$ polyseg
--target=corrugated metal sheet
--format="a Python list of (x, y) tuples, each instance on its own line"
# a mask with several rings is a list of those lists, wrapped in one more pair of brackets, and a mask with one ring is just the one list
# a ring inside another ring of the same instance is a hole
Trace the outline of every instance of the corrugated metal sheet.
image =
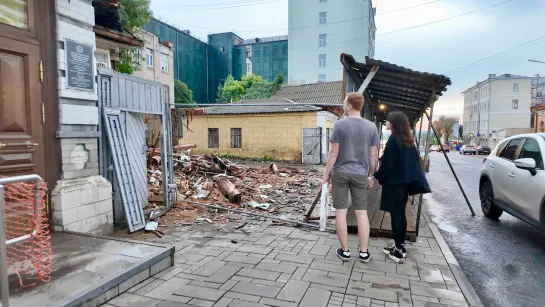
[(130, 160), (130, 164), (137, 190), (137, 196), (142, 208), (147, 205), (148, 192), (147, 189), (147, 177), (146, 152), (147, 148), (145, 142), (145, 130), (144, 115), (130, 112), (126, 112), (125, 130), (126, 134), (125, 135), (127, 142), (127, 148)]
[(170, 123), (170, 110), (164, 100), (166, 96), (163, 91), (160, 83), (115, 73), (110, 70), (99, 69), (98, 83), (99, 87), (99, 102), (98, 106), (103, 118), (100, 125), (103, 136), (100, 140), (99, 154), (101, 175), (113, 182), (114, 220), (116, 224), (127, 223), (131, 232), (140, 229), (145, 223), (142, 210), (148, 202), (146, 157), (145, 114), (153, 114), (158, 115), (160, 119), (161, 148), (168, 148), (161, 151), (161, 158), (163, 162), (163, 185), (164, 203), (168, 210), (176, 199), (177, 191), (172, 174), (172, 152), (171, 129), (166, 129)]
[(135, 178), (137, 177), (132, 168), (128, 151), (127, 141), (125, 135), (123, 124), (120, 119), (120, 112), (110, 114), (107, 110), (104, 115), (104, 123), (112, 158), (120, 195), (123, 203), (127, 225), (131, 233), (132, 232), (145, 228), (145, 220), (142, 208), (142, 204), (138, 196), (137, 185)]
[(165, 106), (162, 100), (162, 85), (156, 82), (114, 72), (110, 69), (100, 68), (98, 73), (105, 76), (110, 76), (108, 88), (104, 90), (109, 91), (107, 99), (101, 101), (103, 107), (108, 108), (137, 113), (163, 115)]
[[(283, 113), (311, 112), (317, 112), (321, 110), (320, 108), (312, 106), (301, 105), (287, 106), (246, 106), (243, 104), (228, 104), (230, 105), (211, 107), (205, 108), (205, 114), (210, 115), (217, 115), (240, 114), (260, 114)], [(250, 102), (255, 103), (254, 100)], [(284, 100), (283, 103), (287, 103)], [(270, 102), (274, 103), (275, 101)]]
[(283, 98), (291, 100), (298, 103), (306, 103), (314, 105), (327, 104), (337, 104), (342, 105), (342, 81), (335, 81), (333, 82), (328, 82), (297, 85), (289, 85), (281, 87), (272, 98), (275, 99), (279, 99)]

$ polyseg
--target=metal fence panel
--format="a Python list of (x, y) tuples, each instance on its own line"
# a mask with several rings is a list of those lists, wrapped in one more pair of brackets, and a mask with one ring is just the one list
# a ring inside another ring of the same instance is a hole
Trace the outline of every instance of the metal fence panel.
[(145, 220), (142, 208), (143, 206), (138, 196), (136, 178), (129, 156), (125, 130), (121, 121), (119, 111), (112, 111), (104, 109), (104, 123), (112, 158), (120, 195), (124, 206), (124, 210), (126, 219), (130, 232), (133, 232), (145, 228)]
[(308, 164), (322, 164), (321, 158), (322, 138), (322, 128), (318, 127), (316, 128), (303, 128), (303, 133), (302, 156), (302, 162)]

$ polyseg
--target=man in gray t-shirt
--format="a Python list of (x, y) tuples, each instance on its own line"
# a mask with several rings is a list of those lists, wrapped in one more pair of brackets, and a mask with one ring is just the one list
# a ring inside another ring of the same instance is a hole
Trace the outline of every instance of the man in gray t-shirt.
[[(367, 213), (367, 189), (373, 186), (374, 180), (369, 175), (375, 173), (377, 157), (377, 150), (379, 143), (379, 137), (375, 124), (365, 119), (361, 118), (360, 114), (364, 103), (364, 97), (359, 93), (349, 93), (343, 103), (344, 111), (347, 117), (337, 122), (330, 139), (331, 145), (324, 175), (324, 183), (332, 182), (333, 205), (336, 210), (336, 229), (342, 247), (337, 250), (337, 256), (344, 261), (350, 260), (350, 253), (348, 249), (348, 238), (346, 216), (350, 205), (355, 211), (357, 220), (360, 243), (359, 258), (361, 262), (368, 262), (371, 256), (368, 251), (368, 246), (370, 229)], [(348, 202), (351, 197), (351, 204)]]

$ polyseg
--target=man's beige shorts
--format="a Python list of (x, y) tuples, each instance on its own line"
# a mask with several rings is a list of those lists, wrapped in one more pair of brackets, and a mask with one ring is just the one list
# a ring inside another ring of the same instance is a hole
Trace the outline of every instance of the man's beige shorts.
[[(332, 182), (332, 187), (333, 207), (336, 209), (346, 209), (351, 207), (355, 210), (367, 210), (368, 177), (367, 176), (344, 173), (333, 172), (331, 180)], [(351, 206), (348, 201), (349, 191), (351, 198)]]

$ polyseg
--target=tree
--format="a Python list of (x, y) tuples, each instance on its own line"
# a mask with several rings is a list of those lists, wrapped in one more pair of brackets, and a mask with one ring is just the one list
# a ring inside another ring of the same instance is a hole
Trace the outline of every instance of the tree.
[(460, 138), (463, 138), (463, 125), (459, 125), (458, 133)]
[(241, 83), (246, 90), (250, 89), (255, 83), (268, 83), (268, 82), (264, 80), (262, 76), (258, 75), (250, 74), (246, 74), (248, 75), (244, 75), (241, 79)]
[(237, 80), (231, 75), (229, 75), (223, 85), (218, 86), (218, 98), (220, 102), (229, 102), (233, 101), (233, 102), (241, 100), (242, 96), (246, 93), (246, 89), (241, 81)]
[(284, 79), (283, 75), (279, 74), (276, 77), (274, 82), (273, 83), (272, 95), (274, 95), (279, 88), (282, 83), (283, 85)]
[[(195, 104), (194, 100), (193, 99), (193, 93), (191, 89), (189, 89), (187, 85), (183, 82), (179, 80), (175, 80), (174, 87), (175, 104)], [(178, 106), (176, 107), (182, 107), (180, 106), (176, 105)]]
[(255, 83), (249, 88), (244, 96), (245, 101), (246, 100), (253, 99), (267, 99), (271, 97), (272, 96), (273, 88), (274, 85), (268, 82), (258, 82), (260, 83)]
[(147, 24), (150, 20), (153, 15), (150, 6), (150, 0), (120, 0), (120, 8), (119, 10), (124, 30), (131, 31), (135, 28), (141, 27)]
[(117, 61), (115, 66), (115, 70), (121, 73), (132, 75), (136, 71), (141, 70), (141, 62), (137, 61), (137, 56), (138, 56), (134, 50), (125, 49), (121, 51), (119, 61)]
[(444, 142), (448, 143), (450, 139), (454, 132), (453, 129), (454, 124), (459, 120), (455, 117), (442, 115), (437, 120), (433, 121), (433, 124), (436, 130), (440, 130), (445, 137)]

